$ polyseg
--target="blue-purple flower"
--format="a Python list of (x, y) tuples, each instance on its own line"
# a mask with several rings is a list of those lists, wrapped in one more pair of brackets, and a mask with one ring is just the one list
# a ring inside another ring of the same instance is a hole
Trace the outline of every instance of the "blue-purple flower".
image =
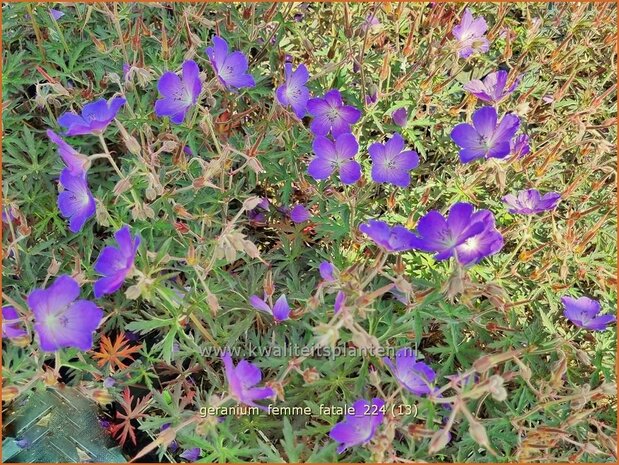
[(493, 214), (488, 210), (481, 210), (471, 215), (471, 222), (479, 222), (484, 224), (485, 226), (481, 233), (468, 238), (460, 245), (455, 248), (455, 255), (458, 262), (465, 266), (476, 264), (484, 258), (498, 253), (502, 248), (504, 244), (504, 240), (502, 235), (496, 228)]
[(392, 114), (393, 123), (401, 127), (406, 127), (408, 120), (408, 116), (406, 108), (403, 107), (396, 109)]
[(536, 189), (528, 189), (519, 192), (517, 195), (509, 194), (503, 197), (503, 201), (509, 208), (508, 212), (525, 215), (531, 215), (555, 209), (561, 198), (560, 194), (556, 192), (550, 192), (543, 195)]
[(190, 448), (192, 449), (187, 449), (182, 453), (180, 455), (181, 458), (186, 459), (189, 463), (193, 463), (197, 461), (201, 455), (202, 451), (200, 448)]
[(229, 394), (236, 400), (241, 403), (251, 406), (257, 407), (267, 412), (267, 408), (256, 403), (255, 401), (275, 396), (274, 390), (269, 387), (265, 387), (259, 388), (254, 386), (261, 382), (262, 376), (260, 369), (255, 365), (242, 359), (235, 368), (231, 356), (229, 352), (225, 352), (222, 356), (225, 368), (225, 372), (229, 387)]
[(502, 245), (502, 237), (494, 227), (494, 219), (491, 213), (487, 210), (474, 211), (474, 207), (470, 204), (462, 202), (454, 204), (450, 209), (447, 219), (437, 211), (433, 210), (429, 212), (419, 220), (417, 227), (417, 235), (411, 241), (413, 247), (423, 251), (436, 253), (435, 259), (440, 261), (456, 256), (462, 265), (478, 261), (485, 256), (498, 252), (497, 247)]
[(395, 354), (395, 366), (387, 356), (382, 359), (390, 369), (395, 377), (407, 390), (416, 395), (421, 396), (431, 393), (433, 389), (432, 384), (436, 378), (436, 374), (432, 368), (423, 362), (416, 361), (415, 352), (409, 348), (402, 348)]
[(252, 75), (247, 72), (248, 68), (248, 61), (246, 56), (240, 51), (228, 52), (228, 45), (226, 41), (220, 37), (214, 35), (213, 40), (213, 47), (206, 48), (206, 53), (215, 72), (219, 80), (227, 89), (232, 90), (255, 86), (255, 81)]
[(520, 134), (512, 138), (510, 142), (510, 155), (516, 158), (520, 158), (530, 153), (529, 137), (525, 134)]
[(103, 311), (92, 302), (85, 300), (78, 300), (80, 289), (78, 283), (68, 275), (60, 275), (48, 289), (40, 289), (31, 292), (27, 299), (28, 305), (34, 314), (34, 328), (39, 337), (40, 346), (43, 351), (52, 352), (67, 347), (74, 347), (84, 351), (90, 349), (93, 344), (93, 333), (99, 325), (103, 316)]
[(80, 153), (72, 147), (58, 135), (53, 131), (48, 129), (47, 132), (48, 137), (53, 143), (57, 145), (59, 155), (71, 173), (74, 175), (80, 173), (84, 175), (90, 166), (90, 162), (87, 156)]
[(27, 331), (23, 328), (23, 322), (15, 308), (11, 306), (2, 306), (2, 337), (9, 339), (16, 339), (27, 335)]
[(183, 122), (187, 112), (191, 107), (195, 105), (202, 89), (202, 84), (200, 80), (200, 71), (198, 66), (193, 60), (188, 60), (183, 63), (182, 68), (182, 78), (170, 71), (164, 73), (160, 78), (158, 82), (158, 90), (162, 98), (155, 101), (155, 112), (158, 117), (169, 116), (172, 123), (179, 124)]
[(338, 443), (337, 452), (341, 453), (348, 448), (367, 443), (373, 438), (378, 427), (383, 422), (384, 416), (384, 408), (385, 402), (379, 398), (374, 398), (370, 401), (361, 398), (352, 404), (353, 413), (345, 415), (344, 420), (336, 424), (330, 431), (329, 436)]
[(390, 183), (400, 187), (407, 187), (410, 183), (410, 171), (419, 165), (419, 159), (418, 154), (414, 151), (408, 150), (404, 150), (405, 142), (401, 135), (396, 133), (385, 144), (377, 143), (373, 143), (368, 149), (372, 162), (372, 170), (371, 175), (374, 182), (381, 183)]
[(59, 193), (57, 202), (61, 215), (65, 218), (69, 219), (69, 230), (73, 233), (80, 232), (86, 221), (94, 215), (96, 211), (96, 206), (94, 198), (89, 190), (85, 173), (79, 172), (76, 174), (71, 173), (70, 168), (66, 168), (61, 172), (59, 180), (64, 190)]
[(299, 204), (292, 208), (289, 213), (290, 218), (293, 222), (297, 224), (302, 223), (310, 219), (311, 215), (308, 209), (303, 205)]
[(334, 304), (334, 313), (337, 314), (343, 307), (345, 303), (346, 299), (346, 295), (343, 290), (342, 292), (340, 289), (336, 295), (335, 301)]
[(101, 135), (116, 116), (121, 107), (125, 104), (126, 100), (121, 97), (116, 97), (109, 100), (101, 99), (83, 106), (81, 116), (72, 112), (67, 112), (61, 115), (58, 119), (58, 124), (67, 129), (65, 133), (68, 136), (90, 134)]
[(282, 106), (286, 107), (290, 106), (298, 118), (303, 118), (307, 112), (307, 105), (310, 95), (308, 88), (305, 85), (309, 79), (309, 74), (305, 64), (300, 64), (293, 73), (291, 63), (285, 63), (284, 67), (285, 73), (285, 82), (277, 88), (276, 93), (277, 100)]
[(254, 308), (265, 313), (269, 314), (274, 318), (277, 323), (288, 319), (291, 311), (285, 294), (282, 294), (276, 301), (272, 307), (264, 300), (255, 295), (250, 296), (249, 301)]
[(318, 136), (326, 136), (331, 131), (333, 137), (336, 138), (343, 134), (351, 132), (351, 126), (361, 119), (361, 111), (354, 107), (344, 104), (340, 92), (336, 89), (332, 89), (325, 94), (323, 98), (314, 98), (309, 100), (307, 104), (308, 111), (313, 117), (310, 127), (311, 132)]
[(96, 272), (104, 277), (98, 279), (94, 284), (93, 288), (95, 297), (99, 298), (107, 294), (111, 294), (117, 291), (122, 285), (126, 277), (133, 267), (136, 255), (141, 239), (139, 234), (132, 238), (130, 231), (129, 226), (125, 225), (115, 233), (115, 239), (119, 247), (107, 246), (102, 250), (93, 267)]
[(50, 16), (55, 20), (57, 21), (65, 15), (65, 13), (59, 10), (50, 8), (49, 11)]
[(324, 281), (329, 282), (335, 281), (335, 275), (336, 269), (332, 263), (328, 261), (322, 261), (319, 266), (319, 272), (321, 277)]
[(359, 230), (370, 237), (374, 242), (388, 252), (400, 252), (410, 250), (414, 248), (416, 237), (413, 232), (400, 225), (390, 226), (385, 222), (377, 220), (369, 220), (368, 222), (359, 226)]
[(457, 48), (460, 58), (466, 58), (475, 53), (486, 53), (489, 49), (489, 42), (485, 35), (487, 28), (486, 20), (482, 17), (474, 18), (470, 10), (466, 8), (461, 22), (453, 28), (452, 32), (457, 41)]
[(561, 298), (564, 307), (564, 316), (574, 324), (579, 327), (590, 330), (601, 331), (607, 329), (607, 326), (616, 322), (616, 316), (611, 314), (600, 315), (601, 307), (599, 302), (593, 299), (586, 297), (581, 297), (577, 299), (569, 296), (565, 296)]
[(519, 118), (514, 114), (506, 114), (497, 125), (498, 116), (495, 107), (483, 107), (472, 113), (473, 124), (461, 123), (454, 128), (451, 133), (452, 140), (461, 148), (459, 154), (462, 164), (481, 158), (503, 158), (509, 155), (511, 151), (510, 142), (519, 127)]
[(521, 78), (517, 77), (512, 83), (511, 85), (507, 86), (508, 72), (502, 70), (488, 74), (483, 80), (472, 80), (463, 86), (465, 90), (483, 101), (495, 104), (499, 103), (511, 94), (519, 84)]
[(353, 135), (349, 133), (345, 133), (338, 136), (334, 142), (322, 136), (317, 136), (313, 143), (313, 149), (316, 156), (309, 164), (307, 172), (316, 180), (322, 180), (328, 178), (335, 170), (339, 171), (340, 180), (345, 184), (352, 184), (358, 181), (361, 176), (361, 166), (354, 159), (359, 147), (357, 141)]

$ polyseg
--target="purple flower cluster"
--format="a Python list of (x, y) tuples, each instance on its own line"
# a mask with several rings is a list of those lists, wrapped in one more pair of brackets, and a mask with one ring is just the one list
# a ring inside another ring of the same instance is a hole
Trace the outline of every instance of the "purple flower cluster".
[(403, 226), (398, 225), (391, 227), (382, 221), (372, 220), (360, 226), (359, 230), (367, 235), (387, 252), (400, 252), (416, 249), (427, 252), (436, 253), (435, 258), (440, 261), (454, 256), (461, 265), (471, 265), (477, 263), (483, 258), (497, 253), (503, 247), (503, 240), (502, 236), (495, 226), (494, 217), (489, 210), (480, 210), (475, 212), (473, 206), (467, 203), (456, 203), (451, 208), (446, 219), (439, 211), (431, 211), (419, 220), (416, 233), (409, 230)]

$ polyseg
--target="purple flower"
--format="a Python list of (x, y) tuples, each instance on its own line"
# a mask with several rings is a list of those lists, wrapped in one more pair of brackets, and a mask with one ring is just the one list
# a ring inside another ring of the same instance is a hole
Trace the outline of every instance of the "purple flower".
[(378, 19), (375, 14), (369, 14), (360, 26), (360, 29), (364, 34), (368, 32), (377, 32), (381, 25), (380, 21)]
[(272, 388), (268, 387), (259, 388), (255, 387), (262, 379), (262, 375), (260, 369), (255, 365), (242, 359), (235, 368), (231, 356), (229, 352), (225, 352), (222, 357), (224, 364), (226, 377), (228, 382), (230, 395), (239, 402), (251, 406), (257, 407), (267, 412), (267, 407), (256, 404), (255, 401), (264, 399), (276, 395)]
[(258, 310), (272, 315), (276, 322), (280, 322), (289, 319), (290, 309), (286, 296), (282, 294), (275, 303), (272, 308), (262, 299), (255, 295), (250, 296), (249, 301), (254, 308)]
[(18, 313), (14, 307), (10, 306), (2, 306), (2, 337), (10, 339), (20, 338), (21, 337), (27, 335), (27, 331), (23, 327), (22, 321)]
[(15, 213), (13, 207), (9, 206), (5, 204), (2, 209), (2, 222), (7, 224), (12, 222), (16, 219)]
[(577, 299), (565, 295), (561, 300), (565, 308), (564, 312), (564, 316), (574, 324), (579, 327), (592, 330), (601, 331), (607, 329), (608, 325), (616, 322), (616, 316), (611, 314), (599, 315), (601, 307), (598, 301), (585, 297), (581, 297)]
[(248, 68), (248, 61), (245, 55), (238, 50), (228, 54), (228, 45), (226, 41), (220, 37), (214, 35), (213, 40), (213, 47), (206, 48), (206, 53), (219, 80), (228, 90), (235, 90), (241, 88), (255, 86), (255, 81), (252, 75), (247, 72)]
[(120, 97), (115, 97), (108, 101), (101, 99), (88, 104), (83, 107), (81, 115), (78, 115), (72, 112), (68, 112), (61, 115), (58, 119), (58, 124), (68, 129), (64, 134), (68, 136), (90, 134), (102, 134), (107, 127), (116, 116), (120, 108), (125, 104), (126, 100)]
[(289, 213), (291, 220), (295, 223), (302, 223), (310, 219), (311, 215), (305, 206), (301, 205), (298, 205), (291, 209)]
[(319, 272), (321, 276), (324, 281), (329, 282), (335, 281), (334, 273), (336, 270), (332, 263), (327, 261), (322, 261), (319, 266)]
[(200, 448), (192, 448), (185, 450), (181, 455), (180, 453), (180, 457), (185, 459), (189, 462), (192, 463), (198, 460), (198, 459), (202, 452)]
[(396, 133), (385, 144), (377, 143), (372, 144), (368, 149), (372, 162), (372, 170), (371, 175), (374, 182), (381, 183), (390, 183), (400, 187), (407, 187), (410, 183), (410, 176), (409, 171), (415, 168), (419, 165), (419, 159), (418, 154), (414, 151), (404, 151), (405, 142), (401, 135)]
[(473, 80), (464, 85), (464, 89), (468, 92), (474, 95), (479, 99), (483, 101), (495, 104), (499, 103), (513, 92), (520, 82), (521, 77), (517, 77), (511, 85), (506, 88), (508, 75), (506, 71), (502, 70), (488, 74), (483, 80)]
[(530, 153), (529, 138), (526, 134), (520, 134), (511, 139), (510, 144), (510, 154), (517, 158), (521, 158)]
[(367, 93), (365, 97), (365, 101), (366, 105), (372, 105), (376, 103), (378, 99), (378, 87), (375, 85), (371, 85), (369, 88)]
[(474, 214), (474, 207), (467, 203), (456, 203), (451, 208), (446, 219), (438, 211), (432, 210), (420, 219), (417, 226), (417, 236), (411, 240), (413, 247), (423, 251), (436, 253), (436, 260), (446, 260), (455, 254), (455, 249), (466, 242), (470, 238), (478, 235), (486, 229), (486, 225), (484, 221), (489, 219), (477, 213), (486, 212), (483, 210)]
[(183, 63), (182, 68), (182, 79), (172, 72), (165, 72), (160, 78), (158, 82), (158, 90), (163, 98), (160, 99), (155, 102), (155, 112), (158, 117), (169, 116), (172, 123), (179, 124), (184, 121), (187, 111), (196, 103), (201, 91), (202, 87), (199, 74), (200, 72), (198, 65), (192, 60), (188, 60)]
[(364, 399), (359, 399), (352, 405), (353, 413), (345, 415), (345, 419), (341, 422), (337, 423), (331, 430), (329, 434), (331, 438), (339, 443), (337, 452), (341, 453), (348, 448), (366, 443), (372, 439), (379, 425), (383, 422), (385, 402), (379, 398), (373, 398), (371, 402)]
[(397, 252), (410, 250), (414, 247), (415, 235), (409, 230), (403, 226), (399, 225), (391, 227), (385, 222), (377, 220), (369, 220), (368, 222), (359, 226), (359, 230), (370, 237), (373, 241), (388, 252)]
[(340, 289), (336, 295), (335, 301), (334, 304), (334, 313), (337, 314), (341, 310), (345, 303), (346, 298), (346, 294), (342, 291)]
[(402, 348), (395, 354), (395, 366), (388, 357), (384, 357), (383, 360), (393, 373), (396, 378), (407, 390), (416, 395), (421, 396), (426, 395), (432, 392), (432, 384), (436, 378), (436, 374), (433, 369), (424, 363), (416, 361), (415, 352), (409, 348)]
[(361, 112), (356, 108), (352, 106), (344, 105), (340, 92), (336, 89), (332, 89), (325, 94), (323, 98), (314, 98), (309, 100), (307, 104), (307, 108), (309, 112), (314, 118), (309, 126), (313, 134), (325, 137), (331, 130), (333, 138), (337, 138), (340, 134), (350, 133), (351, 125), (355, 124), (361, 117)]
[(130, 232), (129, 226), (125, 225), (115, 233), (115, 237), (118, 247), (106, 246), (99, 255), (93, 267), (96, 272), (104, 277), (99, 279), (95, 282), (93, 287), (95, 298), (99, 298), (107, 294), (111, 294), (118, 290), (122, 285), (127, 275), (134, 265), (135, 258), (141, 239), (137, 234), (133, 239)]
[(93, 344), (93, 333), (98, 326), (103, 316), (103, 311), (91, 301), (83, 300), (75, 300), (79, 297), (80, 289), (78, 284), (71, 276), (63, 275), (57, 278), (52, 285), (45, 289), (34, 290), (27, 298), (28, 304), (34, 315), (34, 328), (39, 337), (41, 349), (48, 352), (53, 352), (65, 347), (74, 347), (84, 351), (90, 349)]
[(346, 133), (338, 136), (334, 142), (322, 136), (317, 136), (313, 143), (313, 149), (316, 156), (309, 164), (307, 172), (316, 180), (322, 180), (328, 178), (335, 170), (339, 171), (340, 180), (345, 184), (352, 184), (358, 181), (361, 176), (361, 166), (354, 159), (359, 147), (356, 139), (352, 134)]
[(85, 173), (72, 174), (68, 167), (61, 172), (59, 180), (64, 189), (59, 195), (57, 201), (58, 207), (62, 216), (69, 219), (69, 229), (72, 233), (76, 233), (80, 231), (87, 220), (95, 214), (96, 208), (95, 200), (88, 187)]
[(65, 15), (65, 13), (59, 10), (53, 9), (49, 9), (50, 16), (55, 20), (57, 21), (58, 20)]
[(459, 263), (465, 266), (476, 264), (484, 258), (496, 254), (502, 249), (504, 242), (502, 235), (496, 228), (493, 214), (488, 210), (480, 210), (471, 216), (471, 223), (483, 223), (485, 226), (481, 233), (468, 238), (460, 245), (455, 248), (455, 255)]
[(459, 25), (455, 26), (452, 31), (454, 36), (458, 42), (457, 46), (460, 58), (466, 58), (475, 53), (486, 53), (489, 49), (489, 42), (485, 35), (487, 28), (486, 20), (482, 16), (474, 19), (470, 10), (466, 7), (462, 20)]
[(459, 155), (462, 163), (467, 163), (479, 158), (503, 158), (511, 154), (510, 141), (518, 129), (519, 125), (519, 118), (513, 114), (506, 114), (497, 126), (497, 111), (492, 107), (483, 107), (474, 112), (472, 117), (473, 125), (466, 123), (459, 124), (451, 131), (451, 138), (461, 148)]
[(73, 176), (79, 173), (85, 174), (90, 166), (90, 162), (88, 157), (78, 152), (53, 131), (48, 129), (47, 131), (47, 135), (51, 141), (57, 145), (59, 155)]
[(529, 189), (518, 192), (517, 196), (510, 194), (503, 197), (503, 202), (510, 207), (508, 211), (512, 213), (527, 215), (537, 214), (546, 211), (555, 209), (561, 197), (559, 193), (555, 192), (549, 192), (542, 196), (538, 190), (534, 189)]
[(307, 111), (307, 105), (310, 95), (308, 88), (305, 85), (309, 79), (309, 74), (305, 64), (300, 64), (294, 72), (292, 70), (292, 64), (286, 62), (284, 66), (285, 74), (285, 82), (277, 88), (276, 93), (277, 100), (282, 106), (286, 107), (290, 106), (298, 118), (303, 118)]
[(393, 112), (392, 115), (393, 123), (401, 127), (406, 127), (408, 119), (408, 116), (406, 108), (402, 107)]

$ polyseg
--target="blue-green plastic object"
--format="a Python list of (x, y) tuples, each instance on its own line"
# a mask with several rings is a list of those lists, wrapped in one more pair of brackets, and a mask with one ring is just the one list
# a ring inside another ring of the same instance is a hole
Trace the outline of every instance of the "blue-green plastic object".
[(99, 462), (112, 463), (125, 463), (126, 460), (113, 440), (99, 424), (96, 411), (96, 404), (71, 387), (31, 393), (29, 397), (12, 412), (3, 416), (5, 433), (12, 435), (2, 440), (2, 461), (6, 463), (95, 463)]

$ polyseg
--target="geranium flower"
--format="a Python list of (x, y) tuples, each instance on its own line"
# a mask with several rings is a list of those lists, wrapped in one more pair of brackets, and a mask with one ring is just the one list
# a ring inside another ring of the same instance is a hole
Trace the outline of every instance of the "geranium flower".
[(169, 116), (172, 123), (179, 124), (183, 122), (187, 112), (191, 107), (195, 105), (202, 89), (202, 84), (200, 80), (200, 71), (198, 66), (193, 60), (188, 60), (183, 63), (182, 68), (182, 78), (171, 72), (165, 72), (160, 78), (158, 82), (158, 90), (163, 98), (159, 99), (155, 102), (155, 112), (158, 117)]
[(530, 153), (529, 138), (526, 134), (520, 134), (511, 139), (510, 144), (510, 155), (511, 155), (517, 158), (521, 158)]
[(348, 448), (366, 443), (373, 438), (379, 425), (383, 422), (384, 416), (384, 408), (385, 402), (379, 398), (373, 398), (371, 402), (361, 398), (352, 404), (353, 413), (345, 415), (344, 420), (336, 424), (330, 431), (329, 436), (334, 440), (338, 442), (337, 452), (341, 453)]
[(96, 272), (104, 276), (95, 282), (93, 288), (95, 297), (99, 298), (107, 294), (111, 294), (117, 291), (122, 285), (126, 277), (134, 265), (135, 258), (141, 239), (139, 234), (132, 238), (130, 231), (129, 226), (125, 225), (115, 233), (115, 237), (118, 247), (106, 246), (99, 255), (93, 267)]
[(289, 215), (291, 220), (295, 223), (302, 223), (310, 219), (311, 215), (307, 208), (303, 205), (299, 204), (290, 210)]
[(404, 151), (405, 142), (401, 135), (396, 134), (384, 144), (378, 143), (373, 143), (368, 149), (372, 162), (372, 170), (371, 175), (374, 182), (381, 183), (390, 183), (400, 187), (407, 187), (410, 183), (410, 176), (409, 171), (415, 168), (419, 165), (419, 159), (418, 154), (414, 151)]
[(255, 87), (255, 81), (252, 75), (247, 72), (248, 68), (248, 61), (245, 55), (238, 50), (228, 54), (228, 45), (226, 41), (220, 37), (214, 35), (213, 40), (213, 47), (208, 47), (205, 51), (216, 74), (223, 86), (230, 90), (235, 90), (240, 88), (251, 87)]
[(468, 239), (481, 233), (486, 229), (488, 218), (483, 215), (474, 214), (474, 207), (467, 203), (456, 203), (451, 207), (447, 218), (437, 211), (433, 210), (429, 212), (419, 220), (417, 227), (417, 236), (410, 240), (413, 247), (423, 251), (436, 253), (435, 259), (440, 261), (447, 259), (454, 255), (457, 247), (465, 243)]
[(50, 8), (49, 11), (50, 16), (55, 20), (57, 21), (65, 15), (65, 13), (59, 10)]
[(282, 106), (286, 107), (290, 106), (298, 118), (303, 118), (307, 112), (307, 105), (310, 95), (308, 88), (305, 85), (309, 79), (309, 74), (305, 64), (300, 64), (294, 72), (292, 70), (292, 64), (286, 62), (284, 66), (285, 74), (285, 82), (276, 89), (276, 97), (278, 101)]
[(406, 127), (408, 119), (408, 116), (406, 108), (402, 107), (398, 109), (396, 109), (392, 114), (393, 123), (401, 127)]
[(14, 307), (10, 306), (2, 306), (2, 338), (15, 339), (27, 335), (27, 331), (24, 329), (22, 320)]
[(346, 298), (346, 294), (342, 291), (340, 289), (336, 295), (336, 296), (334, 304), (334, 313), (337, 314), (343, 307), (345, 303)]
[(503, 247), (504, 243), (503, 236), (496, 228), (493, 214), (488, 210), (480, 210), (471, 216), (471, 223), (479, 222), (484, 224), (485, 227), (482, 232), (467, 239), (460, 245), (455, 248), (455, 255), (458, 262), (465, 266), (476, 264), (484, 258), (498, 253)]
[(28, 305), (34, 314), (34, 328), (39, 337), (40, 346), (43, 351), (52, 352), (67, 347), (74, 347), (84, 351), (91, 349), (93, 344), (93, 333), (100, 323), (104, 312), (92, 302), (87, 300), (76, 300), (81, 292), (78, 283), (68, 275), (60, 275), (48, 289), (41, 289), (31, 292), (27, 299)]
[(319, 266), (319, 272), (321, 277), (324, 281), (329, 282), (335, 281), (334, 273), (336, 272), (336, 269), (332, 263), (328, 261), (322, 261)]
[(286, 295), (282, 294), (276, 301), (272, 308), (262, 299), (255, 295), (250, 296), (249, 301), (252, 306), (256, 309), (263, 312), (270, 314), (274, 318), (276, 322), (280, 322), (288, 319), (291, 310), (287, 301)]
[(464, 90), (474, 95), (480, 100), (494, 104), (498, 104), (513, 92), (520, 82), (521, 76), (517, 77), (509, 87), (506, 87), (507, 84), (508, 72), (501, 70), (488, 74), (483, 80), (472, 80), (464, 85)]
[(182, 453), (180, 455), (181, 458), (186, 459), (189, 463), (193, 463), (197, 461), (201, 455), (202, 451), (200, 448), (190, 448), (192, 449), (187, 449)]
[(99, 135), (103, 133), (107, 127), (116, 116), (120, 108), (125, 104), (126, 100), (121, 97), (115, 97), (108, 101), (101, 99), (88, 104), (83, 107), (81, 115), (78, 115), (72, 112), (68, 112), (61, 115), (58, 119), (58, 124), (67, 128), (66, 135), (69, 136), (89, 134)]
[(46, 133), (50, 140), (57, 145), (59, 155), (71, 173), (75, 175), (79, 173), (84, 174), (86, 173), (90, 166), (90, 162), (87, 156), (80, 153), (72, 147), (58, 135), (53, 131), (48, 129)]
[(569, 296), (565, 296), (560, 299), (565, 307), (564, 316), (574, 324), (579, 327), (590, 330), (601, 331), (607, 329), (607, 326), (616, 321), (616, 316), (611, 314), (599, 315), (601, 307), (598, 301), (585, 297), (581, 297), (577, 299)]
[(255, 403), (255, 401), (264, 399), (275, 395), (274, 389), (267, 387), (258, 388), (254, 387), (261, 381), (262, 377), (260, 369), (255, 365), (242, 359), (235, 368), (231, 356), (229, 352), (225, 352), (222, 356), (225, 368), (225, 372), (229, 388), (229, 394), (236, 400), (241, 403), (251, 406), (257, 407), (267, 412), (267, 408)]
[(399, 225), (391, 227), (385, 222), (377, 220), (369, 220), (368, 222), (359, 226), (359, 230), (370, 237), (378, 245), (388, 252), (398, 252), (410, 250), (414, 247), (414, 243), (416, 236), (409, 230), (403, 226)]
[(393, 373), (395, 377), (407, 390), (416, 395), (421, 396), (431, 393), (433, 389), (431, 385), (434, 381), (436, 377), (434, 370), (423, 362), (417, 362), (414, 351), (409, 348), (402, 348), (395, 354), (395, 366), (388, 357), (384, 357), (383, 360)]
[(513, 213), (527, 215), (531, 215), (555, 209), (561, 198), (560, 194), (556, 192), (550, 192), (543, 195), (536, 189), (528, 189), (519, 192), (517, 195), (509, 194), (503, 197), (503, 201), (509, 208), (508, 212)]
[(96, 206), (95, 201), (88, 187), (85, 173), (72, 174), (68, 167), (61, 172), (59, 180), (64, 189), (58, 196), (57, 204), (62, 216), (69, 219), (69, 230), (73, 233), (79, 233), (87, 220), (95, 214), (96, 210)]
[(313, 134), (321, 136), (325, 136), (331, 131), (333, 137), (336, 138), (343, 134), (351, 132), (351, 125), (355, 124), (361, 117), (361, 111), (352, 106), (344, 105), (340, 92), (336, 89), (332, 89), (325, 94), (323, 98), (314, 98), (309, 100), (307, 104), (308, 112), (314, 117), (309, 127)]
[(359, 147), (356, 139), (352, 134), (346, 133), (338, 136), (334, 142), (322, 136), (317, 136), (313, 143), (313, 149), (316, 156), (309, 164), (307, 172), (316, 180), (322, 180), (328, 178), (335, 170), (339, 171), (340, 180), (345, 184), (352, 184), (358, 181), (361, 176), (361, 166), (354, 159)]
[(506, 114), (497, 126), (497, 111), (492, 107), (483, 107), (474, 112), (472, 117), (473, 125), (466, 123), (459, 124), (451, 131), (451, 138), (461, 148), (459, 155), (462, 163), (467, 163), (479, 158), (503, 158), (511, 154), (510, 141), (518, 129), (519, 125), (519, 118), (513, 114)]
[(489, 42), (485, 35), (487, 28), (486, 20), (483, 17), (473, 18), (471, 11), (466, 7), (461, 23), (453, 27), (452, 33), (457, 40), (457, 49), (461, 58), (466, 58), (475, 53), (486, 53), (489, 49)]

